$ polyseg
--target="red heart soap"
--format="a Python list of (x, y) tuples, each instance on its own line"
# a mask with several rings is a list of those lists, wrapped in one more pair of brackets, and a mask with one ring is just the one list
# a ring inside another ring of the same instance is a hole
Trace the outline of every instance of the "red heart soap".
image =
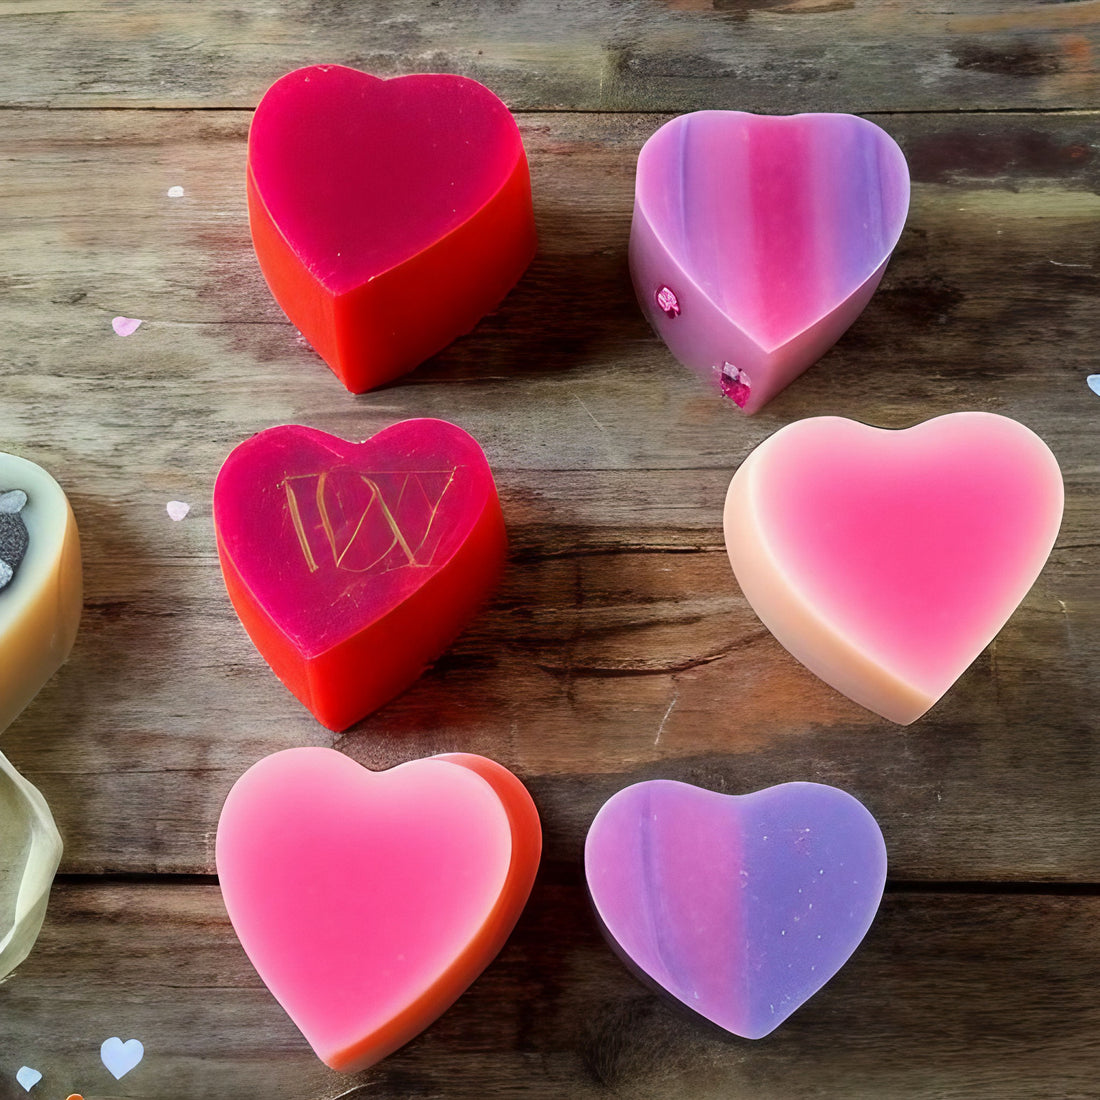
[(247, 188), (250, 224), (258, 261), (275, 299), (349, 390), (360, 393), (408, 371), (470, 329), (507, 294), (533, 258), (536, 242), (527, 161), (516, 122), (502, 101), (477, 81), (453, 75), (414, 75), (384, 80), (340, 65), (319, 65), (290, 72), (269, 89), (255, 111), (248, 142)]
[(214, 519), (221, 565), (229, 595), (250, 638), (285, 685), (331, 730), (344, 730), (403, 690), (446, 648), (476, 612), (500, 578), (506, 554), (505, 529), (492, 474), (481, 448), (467, 433), (445, 421), (424, 419), (399, 422), (363, 443), (351, 443), (311, 428), (292, 425), (267, 429), (240, 444), (224, 462), (214, 489)]
[(295, 747), (260, 760), (235, 783), (217, 825), (216, 860), (222, 894), (236, 933), (259, 974), (323, 1061), (333, 1068), (351, 1073), (371, 1065), (416, 1035), (451, 1005), (501, 949), (528, 899), (540, 858), (541, 832), (537, 812), (523, 784), (501, 765), (476, 755), (452, 754), (413, 761), (381, 773), (372, 772), (332, 749)]

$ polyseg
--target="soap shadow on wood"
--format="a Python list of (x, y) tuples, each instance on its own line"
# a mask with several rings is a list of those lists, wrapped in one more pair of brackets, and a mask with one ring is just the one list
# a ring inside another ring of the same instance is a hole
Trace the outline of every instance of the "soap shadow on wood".
[[(510, 293), (471, 329), (412, 371), (369, 392), (381, 394), (398, 387), (445, 382), (465, 383), (498, 378), (544, 377), (610, 361), (628, 362), (638, 344), (657, 341), (635, 302), (627, 261), (629, 213), (608, 233), (607, 216), (575, 207), (540, 200), (535, 196), (539, 246), (535, 258)], [(197, 233), (194, 247), (221, 260), (211, 265), (210, 279), (196, 294), (223, 315), (226, 302), (239, 303), (248, 310), (248, 320), (225, 324), (230, 348), (261, 363), (284, 363), (287, 373), (338, 387), (327, 366), (276, 305), (257, 266), (246, 225), (233, 225), (216, 238), (206, 229)]]
[(636, 304), (627, 262), (628, 228), (601, 243), (600, 235), (606, 228), (606, 218), (569, 206), (541, 204), (537, 211), (539, 247), (534, 260), (509, 295), (472, 330), (393, 385), (446, 381), (467, 382), (489, 377), (523, 378), (565, 375), (578, 368), (596, 366), (612, 361), (627, 366), (638, 343), (656, 339)]

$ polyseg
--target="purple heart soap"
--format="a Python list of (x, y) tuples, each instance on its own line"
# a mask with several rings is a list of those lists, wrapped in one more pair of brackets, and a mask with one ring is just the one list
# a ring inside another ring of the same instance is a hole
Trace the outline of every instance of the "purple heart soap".
[(590, 896), (606, 935), (631, 968), (697, 1013), (731, 1033), (754, 1039), (767, 1035), (819, 989), (843, 966), (864, 937), (877, 911), (886, 878), (886, 849), (876, 821), (858, 800), (837, 788), (806, 782), (788, 783), (743, 796), (728, 796), (675, 781), (647, 781), (622, 789), (605, 803), (590, 826), (585, 849), (585, 869)]
[(730, 111), (703, 111), (672, 118), (645, 143), (638, 160), (629, 265), (642, 310), (675, 357), (710, 380), (747, 413), (755, 412), (824, 353), (861, 313), (877, 286), (906, 221), (910, 192), (907, 162), (894, 140), (875, 124), (845, 113), (762, 116)]

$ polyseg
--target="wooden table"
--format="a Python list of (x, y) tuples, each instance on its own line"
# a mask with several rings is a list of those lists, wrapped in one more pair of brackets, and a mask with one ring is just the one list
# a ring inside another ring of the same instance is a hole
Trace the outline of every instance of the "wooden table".
[[(1100, 3), (912, 5), (882, 0), (420, 0), (155, 3), (151, 0), (6, 0), (0, 6), (0, 446), (49, 468), (70, 494), (83, 538), (87, 605), (74, 655), (3, 737), (3, 752), (49, 799), (67, 848), (36, 951), (0, 989), (0, 1098), (26, 1095), (13, 1078), (24, 1063), (44, 1072), (33, 1097), (286, 1098), (374, 1097), (1011, 1098), (1100, 1096), (1100, 732), (1096, 394), (1100, 244)], [(344, 1079), (318, 1062), (252, 970), (230, 930), (213, 873), (213, 833), (230, 784), (260, 756), (293, 745), (332, 745), (374, 769), (438, 751), (467, 750), (496, 757), (528, 783), (545, 822), (545, 859), (530, 903), (504, 953), (440, 1022), (370, 1072)], [(794, 418), (833, 413), (892, 428), (963, 408), (1004, 412), (1040, 432), (1060, 459), (1068, 491), (1064, 527), (1047, 569), (1003, 632), (927, 718), (901, 729), (849, 703), (796, 664), (760, 625), (733, 581), (721, 540), (720, 507), (729, 477), (753, 446)], [(472, 333), (399, 382), (358, 398), (347, 394), (275, 306), (253, 262), (242, 175), (250, 109), (277, 75), (322, 60), (378, 72), (456, 71), (487, 82), (517, 112), (532, 169), (541, 250), (516, 291)], [(237, 441), (271, 424), (301, 421), (352, 439), (418, 414), (453, 419), (482, 441), (497, 475), (513, 547), (509, 575), (492, 605), (414, 688), (343, 736), (329, 736), (274, 679), (244, 635), (225, 597), (214, 548), (209, 497), (218, 466)], [(625, 266), (635, 160), (642, 142), (673, 113), (708, 107), (774, 112), (844, 110), (871, 117), (902, 143), (915, 180), (910, 221), (878, 294), (836, 349), (758, 415), (747, 419), (676, 364), (639, 315)], [(796, 778), (835, 783), (860, 797), (881, 822), (891, 857), (888, 895), (864, 945), (835, 980), (766, 1041), (726, 1041), (700, 1030), (634, 981), (600, 940), (585, 897), (579, 860), (586, 828), (601, 802), (620, 786), (647, 777), (677, 778), (734, 793)], [(112, 1034), (144, 1041), (144, 1062), (116, 1084), (99, 1063), (99, 1043)], [(112, 333), (113, 315), (143, 319), (131, 338)], [(192, 504), (185, 521), (168, 519), (169, 499)]]

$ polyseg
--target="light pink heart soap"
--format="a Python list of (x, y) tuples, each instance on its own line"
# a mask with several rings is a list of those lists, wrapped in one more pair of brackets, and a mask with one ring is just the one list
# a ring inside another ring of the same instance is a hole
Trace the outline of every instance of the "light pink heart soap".
[(501, 765), (477, 755), (451, 754), (413, 761), (384, 772), (372, 772), (332, 749), (295, 747), (260, 760), (237, 781), (226, 800), (217, 828), (216, 861), (223, 897), (235, 931), (260, 976), (323, 1061), (334, 1069), (352, 1073), (375, 1063), (419, 1033), (452, 1004), (499, 952), (527, 901), (541, 855), (541, 832), (536, 809), (521, 782)]
[(644, 313), (676, 358), (711, 382), (748, 414), (756, 411), (827, 351), (860, 314), (878, 285), (907, 217), (910, 189), (907, 163), (895, 141), (872, 122), (847, 114), (756, 115), (731, 111), (703, 111), (672, 118), (647, 141), (639, 155), (629, 259), (635, 290)]
[(993, 639), (1035, 582), (1057, 538), (1063, 507), (1063, 486), (1058, 464), (1045, 443), (1024, 425), (1000, 415), (961, 411), (902, 430), (883, 430), (836, 417), (808, 418), (786, 426), (759, 445), (739, 468), (729, 487), (724, 512), (725, 541), (735, 575), (749, 603), (780, 643), (808, 668), (851, 699), (893, 721), (908, 725), (927, 711)]

